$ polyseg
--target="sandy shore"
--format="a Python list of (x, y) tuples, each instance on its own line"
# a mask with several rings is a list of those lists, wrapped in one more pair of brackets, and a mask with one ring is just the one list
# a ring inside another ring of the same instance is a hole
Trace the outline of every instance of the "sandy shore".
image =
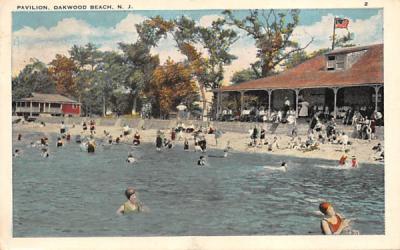
[[(277, 155), (282, 155), (307, 158), (316, 158), (332, 160), (338, 160), (343, 153), (341, 145), (329, 144), (321, 144), (320, 149), (308, 152), (304, 152), (292, 149), (286, 149), (290, 138), (286, 135), (276, 135), (266, 134), (266, 139), (271, 142), (273, 137), (277, 136), (279, 141), (280, 149), (277, 149), (272, 152), (267, 152), (267, 146), (257, 147), (249, 147), (250, 137), (246, 130), (242, 133), (226, 132), (218, 140), (217, 145), (213, 134), (206, 134), (207, 144), (207, 149), (211, 150), (216, 148), (221, 149), (225, 148), (227, 141), (230, 141), (230, 145), (233, 149), (233, 151), (251, 153), (263, 153)], [(348, 156), (355, 155), (360, 163), (379, 163), (372, 158), (373, 154), (372, 147), (378, 143), (383, 144), (383, 141), (378, 139), (370, 141), (350, 138), (352, 145), (349, 146), (350, 152)], [(23, 135), (32, 132), (39, 132), (44, 134), (59, 133), (60, 124), (46, 124), (45, 128), (36, 123), (26, 123), (24, 124), (13, 124), (13, 136), (19, 133)], [(109, 131), (113, 138), (122, 134), (122, 127), (108, 126), (96, 126), (96, 133), (95, 137), (100, 138), (104, 138), (103, 130)], [(139, 130), (142, 143), (154, 143), (157, 131), (153, 128), (148, 130)], [(82, 133), (82, 126), (78, 125), (75, 127), (67, 126), (68, 131), (71, 135), (72, 139), (77, 135)], [(193, 137), (189, 134), (183, 133), (189, 139), (190, 147), (193, 150)], [(131, 134), (123, 139), (128, 143), (132, 143), (133, 135)], [(165, 128), (165, 135), (170, 139), (170, 128)], [(183, 140), (177, 140), (175, 144), (183, 144)], [(305, 139), (303, 135), (302, 139)], [(86, 134), (89, 135), (88, 131)]]

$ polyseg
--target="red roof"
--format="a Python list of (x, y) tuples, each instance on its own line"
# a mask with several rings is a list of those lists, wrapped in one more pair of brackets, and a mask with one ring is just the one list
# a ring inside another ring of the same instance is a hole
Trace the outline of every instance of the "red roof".
[(282, 89), (305, 88), (332, 87), (357, 86), (368, 84), (383, 84), (383, 44), (342, 49), (329, 52), (327, 55), (347, 53), (365, 50), (367, 50), (349, 69), (328, 71), (326, 69), (326, 56), (321, 55), (311, 59), (293, 68), (276, 75), (258, 79), (231, 86), (224, 86), (219, 90), (223, 91), (255, 90), (260, 89)]

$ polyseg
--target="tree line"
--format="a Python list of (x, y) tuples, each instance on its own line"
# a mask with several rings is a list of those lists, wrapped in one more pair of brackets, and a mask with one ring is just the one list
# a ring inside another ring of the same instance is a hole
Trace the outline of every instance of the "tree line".
[[(221, 87), (224, 77), (224, 68), (238, 58), (229, 51), (239, 37), (237, 30), (242, 30), (248, 36), (252, 38), (257, 49), (256, 60), (249, 68), (236, 72), (231, 80), (234, 84), (275, 74), (277, 68), (290, 68), (318, 54), (325, 53), (326, 48), (308, 55), (304, 50), (313, 42), (313, 38), (302, 48), (292, 37), (295, 28), (299, 23), (299, 10), (280, 11), (272, 10), (249, 10), (248, 15), (243, 18), (237, 18), (234, 11), (226, 10), (222, 12), (224, 17), (216, 20), (208, 27), (203, 27), (187, 16), (167, 20), (159, 16), (152, 17), (135, 26), (138, 36), (137, 40), (130, 43), (118, 43), (118, 51), (100, 51), (95, 44), (89, 43), (83, 46), (73, 45), (66, 55), (57, 54), (48, 65), (36, 59), (32, 59), (12, 80), (12, 100), (30, 96), (32, 92), (56, 93), (71, 97), (81, 102), (83, 115), (105, 115), (107, 110), (123, 114), (144, 110), (154, 117), (165, 117), (181, 103), (185, 104), (190, 111), (204, 114), (206, 107), (206, 92)], [(161, 65), (159, 55), (152, 55), (151, 49), (157, 47), (160, 41), (168, 37), (172, 38), (178, 51), (186, 58), (181, 62), (177, 62), (170, 58)], [(336, 39), (336, 47), (351, 46), (348, 42), (352, 40), (350, 32), (346, 37)], [(216, 97), (214, 93), (212, 103), (216, 104)]]

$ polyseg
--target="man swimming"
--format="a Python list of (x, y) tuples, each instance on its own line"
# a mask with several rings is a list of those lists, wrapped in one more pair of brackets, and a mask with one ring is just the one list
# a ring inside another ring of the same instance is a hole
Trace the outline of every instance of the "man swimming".
[(132, 154), (129, 154), (127, 159), (126, 162), (131, 163), (135, 163), (136, 161), (136, 160), (133, 156)]
[(200, 156), (200, 157), (197, 163), (198, 166), (205, 166), (206, 164), (206, 162), (204, 156)]

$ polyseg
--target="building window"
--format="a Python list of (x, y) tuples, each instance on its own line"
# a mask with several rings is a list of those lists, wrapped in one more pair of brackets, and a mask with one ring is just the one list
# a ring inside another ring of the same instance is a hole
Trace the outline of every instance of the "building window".
[(345, 55), (339, 55), (337, 56), (336, 57), (336, 69), (340, 69), (341, 70), (345, 69)]
[(335, 56), (328, 56), (327, 59), (327, 70), (330, 71), (335, 69)]
[(337, 70), (341, 70), (345, 69), (345, 55), (331, 55), (327, 56), (327, 70), (330, 71)]

